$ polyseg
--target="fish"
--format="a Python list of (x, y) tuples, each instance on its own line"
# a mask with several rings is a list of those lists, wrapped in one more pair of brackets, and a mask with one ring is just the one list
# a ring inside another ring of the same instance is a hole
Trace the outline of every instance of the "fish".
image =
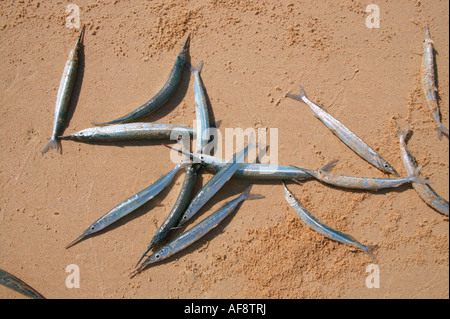
[(234, 174), (244, 161), (246, 157), (249, 150), (255, 147), (254, 135), (252, 134), (249, 139), (248, 145), (242, 150), (234, 155), (232, 159), (209, 180), (200, 190), (194, 197), (183, 215), (180, 220), (177, 227), (181, 226), (185, 223), (203, 207), (203, 205), (217, 193), (220, 189)]
[[(301, 168), (271, 164), (253, 163), (242, 163), (233, 176), (246, 179), (274, 180), (287, 179), (292, 179), (301, 180), (313, 177)], [(169, 146), (165, 144), (161, 145), (185, 155), (189, 156), (194, 163), (201, 163), (206, 170), (207, 171), (215, 174), (227, 164), (226, 160), (221, 158), (205, 154), (193, 153), (183, 151)]]
[(85, 28), (85, 26), (83, 26), (78, 39), (66, 62), (62, 77), (60, 83), (57, 95), (55, 106), (53, 129), (52, 136), (43, 149), (42, 154), (46, 153), (49, 149), (54, 148), (60, 153), (60, 148), (57, 139), (63, 128), (66, 114), (77, 73), (79, 61), (79, 53), (82, 46), (82, 40)]
[(158, 229), (151, 240), (146, 250), (137, 263), (136, 267), (150, 250), (155, 246), (162, 242), (166, 237), (169, 232), (177, 225), (182, 215), (186, 210), (189, 204), (192, 197), (194, 187), (198, 172), (202, 165), (194, 164), (185, 168), (185, 176), (181, 187), (180, 192), (171, 210), (165, 220)]
[[(341, 175), (328, 172), (327, 169), (313, 170), (302, 169), (320, 181), (327, 184), (344, 188), (367, 190), (376, 190), (397, 187), (406, 183), (418, 183), (422, 184), (427, 183), (427, 179), (420, 176), (421, 167), (419, 167), (414, 170), (410, 176), (401, 178), (381, 178), (361, 177)], [(334, 164), (333, 161), (323, 167), (327, 168), (327, 165)]]
[(258, 194), (249, 194), (252, 186), (251, 184), (242, 194), (224, 205), (215, 212), (200, 222), (190, 229), (186, 231), (174, 240), (160, 249), (150, 256), (146, 258), (146, 260), (129, 275), (134, 276), (149, 265), (165, 259), (184, 249), (198, 240), (214, 228), (231, 213), (236, 209), (239, 204), (245, 200), (261, 199), (265, 197)]
[(33, 288), (23, 281), (15, 276), (9, 273), (4, 270), (0, 269), (0, 284), (33, 299), (46, 299), (44, 296)]
[(433, 41), (431, 38), (428, 25), (426, 27), (425, 38), (423, 42), (422, 62), (421, 77), (421, 81), (424, 94), (427, 104), (432, 114), (433, 118), (437, 125), (438, 137), (440, 139), (442, 138), (442, 134), (449, 136), (449, 129), (443, 125), (441, 121), (438, 102), (437, 95), (438, 90), (436, 85), (435, 66), (434, 52)]
[(202, 81), (200, 75), (203, 66), (203, 62), (202, 60), (196, 68), (189, 64), (188, 65), (190, 70), (194, 75), (194, 83), (195, 105), (196, 118), (197, 128), (198, 134), (196, 138), (196, 151), (200, 153), (204, 153), (206, 145), (207, 145), (210, 139), (209, 130), (210, 127), (208, 110), (205, 92), (204, 90)]
[[(438, 212), (444, 215), (449, 216), (449, 202), (436, 193), (436, 191), (427, 183), (413, 183), (412, 185), (424, 202), (429, 206)], [(409, 127), (403, 130), (399, 128), (398, 131), (398, 135), (399, 139), (401, 156), (406, 172), (410, 175), (417, 170), (417, 163), (414, 157), (410, 151), (407, 147), (407, 137), (411, 131)]]
[(109, 226), (123, 217), (127, 215), (143, 205), (160, 193), (163, 189), (169, 185), (179, 170), (187, 166), (191, 163), (180, 161), (171, 171), (158, 179), (158, 180), (148, 187), (127, 199), (102, 216), (84, 231), (83, 234), (67, 245), (66, 249), (74, 245), (87, 236), (97, 232)]
[(343, 142), (351, 149), (362, 158), (385, 173), (393, 174), (399, 176), (392, 166), (385, 160), (374, 150), (339, 121), (336, 119), (325, 110), (308, 99), (302, 86), (300, 86), (300, 93), (299, 95), (287, 93), (286, 96), (293, 99), (303, 102), (309, 106), (315, 116), (319, 119)]
[(173, 94), (178, 86), (181, 78), (182, 72), (186, 59), (186, 57), (190, 40), (190, 35), (189, 35), (182, 49), (177, 57), (170, 74), (168, 79), (164, 85), (158, 93), (148, 101), (133, 111), (123, 116), (111, 121), (105, 122), (93, 122), (92, 124), (97, 126), (113, 124), (126, 123), (139, 119), (155, 111), (167, 102), (167, 101)]
[(168, 139), (174, 136), (181, 136), (185, 135), (194, 136), (196, 135), (196, 131), (188, 127), (169, 124), (153, 123), (139, 122), (141, 123), (129, 123), (104, 126), (91, 127), (69, 135), (59, 136), (60, 139), (74, 140), (88, 142), (100, 142), (123, 141), (136, 140), (159, 139)]
[(306, 225), (321, 234), (338, 242), (356, 247), (364, 251), (376, 262), (376, 259), (372, 252), (378, 247), (375, 245), (364, 245), (351, 236), (334, 229), (327, 225), (321, 222), (315, 217), (308, 212), (298, 201), (290, 191), (284, 182), (282, 182), (284, 187), (284, 194), (287, 201), (289, 205), (295, 209), (299, 216)]

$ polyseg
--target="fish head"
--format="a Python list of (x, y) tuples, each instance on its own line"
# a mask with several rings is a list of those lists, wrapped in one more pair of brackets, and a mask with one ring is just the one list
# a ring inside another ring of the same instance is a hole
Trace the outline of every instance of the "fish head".
[(395, 170), (388, 162), (384, 160), (380, 160), (380, 163), (381, 167), (385, 172), (399, 176), (399, 175)]
[(147, 264), (153, 263), (163, 259), (167, 257), (168, 256), (170, 252), (168, 248), (166, 247), (164, 247), (160, 249), (152, 255), (151, 255), (146, 263)]
[(296, 201), (295, 197), (294, 196), (287, 187), (285, 183), (283, 182), (282, 181), (284, 188), (284, 195), (287, 201), (291, 206), (295, 205)]

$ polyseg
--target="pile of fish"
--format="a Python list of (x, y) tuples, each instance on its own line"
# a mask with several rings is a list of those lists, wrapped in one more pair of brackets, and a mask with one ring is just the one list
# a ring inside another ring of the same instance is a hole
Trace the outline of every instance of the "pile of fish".
[[(325, 236), (339, 242), (356, 247), (364, 251), (374, 260), (373, 250), (377, 247), (363, 244), (351, 236), (327, 226), (305, 209), (286, 186), (287, 179), (295, 181), (314, 178), (326, 184), (338, 187), (370, 191), (396, 187), (409, 182), (425, 202), (439, 213), (449, 216), (449, 203), (435, 192), (429, 184), (428, 180), (420, 175), (421, 170), (407, 146), (407, 137), (410, 132), (410, 128), (398, 129), (401, 156), (408, 176), (404, 177), (399, 176), (395, 169), (372, 148), (324, 109), (310, 100), (301, 86), (299, 94), (287, 94), (286, 96), (304, 103), (309, 106), (314, 115), (320, 120), (343, 142), (359, 156), (383, 172), (396, 176), (391, 178), (376, 178), (340, 175), (329, 172), (338, 160), (333, 161), (318, 170), (297, 167), (244, 162), (250, 150), (255, 147), (255, 137), (251, 136), (247, 146), (235, 154), (229, 161), (207, 154), (207, 146), (210, 140), (209, 130), (210, 126), (206, 97), (200, 74), (203, 65), (202, 61), (196, 68), (186, 61), (190, 41), (188, 37), (176, 59), (167, 82), (155, 96), (132, 112), (113, 120), (100, 123), (91, 123), (95, 126), (70, 135), (61, 135), (64, 120), (76, 75), (80, 50), (83, 44), (84, 27), (67, 61), (56, 99), (54, 124), (52, 136), (42, 151), (43, 154), (51, 148), (59, 149), (60, 140), (68, 139), (86, 142), (92, 142), (152, 139), (172, 139), (179, 136), (188, 136), (196, 139), (196, 152), (188, 152), (172, 148), (184, 155), (178, 164), (169, 172), (158, 179), (153, 184), (127, 199), (102, 216), (65, 248), (69, 248), (92, 234), (104, 229), (149, 201), (170, 185), (177, 173), (184, 168), (184, 177), (179, 194), (168, 216), (153, 236), (130, 276), (134, 276), (150, 265), (173, 255), (200, 239), (234, 211), (244, 200), (264, 198), (264, 196), (250, 193), (252, 184), (241, 194), (221, 207), (215, 212), (176, 238), (163, 245), (172, 231), (181, 227), (199, 211), (221, 188), (233, 176), (249, 179), (278, 179), (283, 186), (286, 200), (294, 209), (305, 224)], [(160, 108), (172, 96), (180, 81), (185, 64), (194, 75), (195, 108), (197, 125), (196, 130), (188, 127), (156, 123), (135, 122)], [(439, 140), (444, 133), (448, 138), (448, 129), (441, 124), (436, 93), (433, 43), (427, 26), (423, 48), (422, 81), (425, 98), (437, 126)], [(194, 186), (201, 167), (215, 175), (194, 195)], [(10, 282), (17, 286), (17, 280), (0, 280), (2, 284)], [(155, 249), (153, 254), (147, 255), (151, 249)]]

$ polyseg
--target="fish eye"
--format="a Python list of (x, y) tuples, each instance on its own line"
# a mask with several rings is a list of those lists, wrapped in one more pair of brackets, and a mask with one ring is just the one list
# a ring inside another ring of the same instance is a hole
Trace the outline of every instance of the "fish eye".
[(91, 230), (95, 230), (95, 227), (93, 226), (91, 226)]
[(385, 168), (390, 168), (390, 165), (386, 163), (384, 165)]
[(157, 254), (156, 253), (155, 258), (159, 259), (161, 257), (159, 256), (161, 255)]

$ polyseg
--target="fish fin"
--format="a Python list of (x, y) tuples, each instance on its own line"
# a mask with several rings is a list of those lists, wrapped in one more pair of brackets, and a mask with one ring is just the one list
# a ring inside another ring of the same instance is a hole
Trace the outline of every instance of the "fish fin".
[(222, 123), (222, 120), (217, 120), (219, 121), (215, 121), (215, 123), (211, 125), (211, 128), (217, 128), (215, 129), (219, 128)]
[(250, 194), (250, 191), (253, 185), (252, 183), (243, 193), (243, 194), (246, 198), (248, 200), (261, 199), (266, 197), (260, 194)]
[(429, 179), (421, 176), (420, 177), (422, 166), (418, 166), (414, 171), (412, 177), (413, 175), (413, 181), (414, 183), (423, 184), (430, 184), (430, 183)]
[(42, 151), (42, 154), (46, 153), (50, 148), (56, 148), (57, 151), (60, 152), (60, 149), (57, 140), (53, 138), (51, 138), (45, 146)]
[(374, 250), (378, 248), (378, 245), (369, 245), (368, 247), (367, 245), (365, 250), (370, 257), (371, 257), (374, 262), (374, 263), (378, 263), (377, 259), (373, 253)]
[(287, 93), (286, 96), (287, 97), (297, 100), (302, 101), (307, 98), (306, 94), (302, 86), (299, 86), (300, 92), (300, 94), (295, 94)]
[(198, 72), (199, 73), (201, 72), (203, 65), (203, 61), (201, 61), (198, 65), (197, 67), (193, 67), (190, 63), (187, 63), (187, 65), (192, 73)]
[(328, 163), (321, 168), (319, 169), (322, 171), (328, 172), (329, 171), (333, 169), (339, 160), (337, 159), (334, 160)]

